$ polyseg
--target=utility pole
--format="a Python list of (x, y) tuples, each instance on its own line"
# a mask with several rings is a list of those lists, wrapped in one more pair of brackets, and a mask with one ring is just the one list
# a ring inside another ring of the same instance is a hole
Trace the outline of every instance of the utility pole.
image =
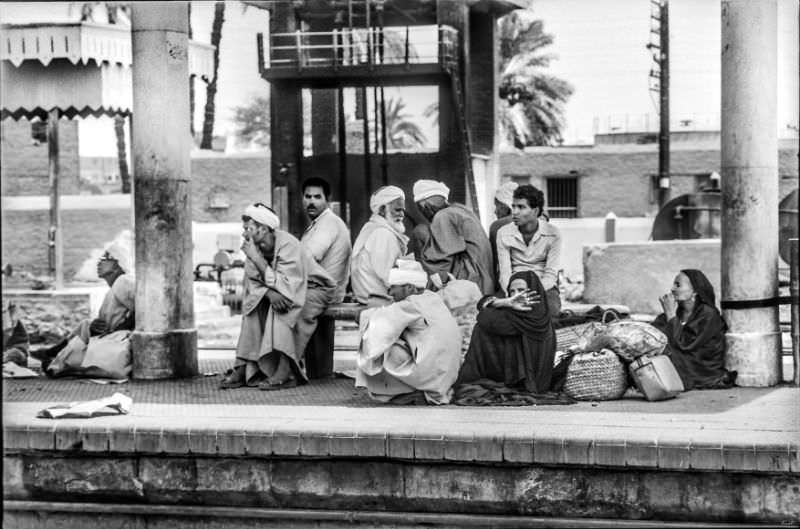
[(646, 47), (651, 50), (659, 50), (652, 56), (658, 67), (658, 71), (651, 70), (650, 77), (658, 80), (659, 106), (659, 157), (658, 180), (658, 193), (659, 207), (663, 207), (670, 200), (670, 131), (669, 88), (670, 81), (669, 68), (669, 35), (668, 0), (651, 0), (651, 20), (658, 22), (658, 28), (651, 28), (651, 34), (658, 34), (659, 39), (658, 44), (651, 42)]

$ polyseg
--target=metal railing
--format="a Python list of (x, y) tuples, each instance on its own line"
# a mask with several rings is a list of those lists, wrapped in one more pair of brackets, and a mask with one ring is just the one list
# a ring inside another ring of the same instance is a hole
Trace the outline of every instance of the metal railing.
[(440, 64), (447, 66), (458, 64), (458, 32), (451, 26), (427, 26), (344, 28), (321, 32), (298, 31), (290, 33), (277, 33), (271, 35), (269, 43), (269, 62), (265, 68), (293, 68), (299, 70), (311, 68), (385, 65)]

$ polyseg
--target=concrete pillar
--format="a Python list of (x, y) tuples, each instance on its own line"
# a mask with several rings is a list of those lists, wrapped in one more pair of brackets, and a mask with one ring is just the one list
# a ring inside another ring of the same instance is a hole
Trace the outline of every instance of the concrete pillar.
[(755, 307), (741, 302), (772, 300), (778, 294), (778, 162), (776, 93), (777, 79), (777, 0), (723, 0), (721, 12), (721, 128), (722, 206), (721, 217), (722, 309), (730, 330), (727, 334), (727, 367), (738, 371), (737, 383), (742, 386), (773, 386), (782, 381), (781, 342), (777, 306)]
[(136, 328), (132, 335), (133, 377), (140, 379), (158, 379), (197, 375), (197, 332), (194, 326), (190, 183), (189, 78), (187, 58), (188, 9), (185, 2), (134, 2), (132, 6), (132, 78), (133, 82), (132, 147), (135, 183), (134, 193), (136, 257)]

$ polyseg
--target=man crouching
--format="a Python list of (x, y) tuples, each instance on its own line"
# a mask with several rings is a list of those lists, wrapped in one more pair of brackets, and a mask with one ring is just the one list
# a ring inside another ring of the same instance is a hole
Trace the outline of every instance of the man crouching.
[(451, 388), (457, 377), (460, 365), (460, 330), (450, 311), (439, 295), (424, 289), (429, 279), (418, 263), (410, 261), (418, 266), (413, 269), (393, 268), (389, 274), (389, 294), (395, 302), (387, 306), (365, 310), (360, 317), (360, 342), (357, 360), (356, 387), (366, 387), (373, 400), (388, 402), (402, 395), (422, 392), (427, 402), (433, 404), (445, 404), (449, 402), (452, 394)]
[(233, 372), (222, 380), (220, 390), (253, 385), (266, 390), (293, 387), (306, 381), (301, 350), (297, 350), (295, 333), (299, 316), (306, 299), (307, 283), (306, 260), (298, 240), (290, 234), (278, 229), (279, 219), (272, 209), (260, 203), (246, 207), (243, 217), (243, 240), (242, 249), (246, 257), (244, 268), (242, 322)]

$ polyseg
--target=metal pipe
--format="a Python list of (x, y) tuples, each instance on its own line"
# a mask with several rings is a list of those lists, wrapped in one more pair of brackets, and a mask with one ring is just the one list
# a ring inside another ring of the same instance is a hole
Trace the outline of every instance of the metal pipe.
[(659, 88), (660, 98), (659, 111), (660, 121), (659, 144), (659, 206), (663, 207), (669, 200), (670, 196), (670, 132), (669, 85), (670, 81), (669, 68), (669, 36), (668, 13), (668, 0), (662, 0), (660, 7), (660, 75)]
[(367, 196), (369, 196), (372, 192), (371, 164), (370, 157), (369, 135), (368, 112), (368, 108), (367, 89), (365, 85), (361, 87), (363, 110), (362, 114), (363, 126), (364, 148), (364, 173)]
[(51, 267), (54, 272), (54, 288), (63, 289), (63, 230), (61, 226), (60, 201), (60, 190), (59, 139), (58, 129), (60, 114), (59, 109), (55, 108), (49, 111), (46, 124), (46, 130), (48, 145), (48, 168), (50, 188), (50, 209), (49, 248), (48, 254), (51, 258)]
[(800, 305), (798, 299), (800, 296), (800, 259), (798, 256), (798, 238), (789, 239), (790, 249), (790, 287), (791, 309), (791, 331), (793, 366), (793, 384), (800, 387)]
[(341, 211), (340, 212), (341, 216), (349, 226), (350, 220), (348, 203), (347, 184), (347, 162), (346, 139), (346, 127), (345, 120), (343, 88), (340, 86), (337, 90), (337, 130), (339, 165), (339, 175)]

